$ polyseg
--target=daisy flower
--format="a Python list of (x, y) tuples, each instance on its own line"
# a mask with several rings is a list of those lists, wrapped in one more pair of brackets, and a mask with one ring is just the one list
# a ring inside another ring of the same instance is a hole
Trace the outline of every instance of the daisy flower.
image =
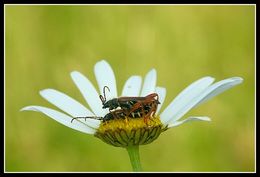
[[(239, 77), (228, 78), (214, 83), (214, 78), (207, 76), (200, 79), (194, 82), (187, 87), (162, 111), (160, 111), (166, 96), (166, 89), (156, 85), (157, 75), (155, 69), (151, 69), (146, 75), (142, 85), (142, 77), (135, 75), (130, 77), (125, 83), (121, 94), (118, 94), (114, 72), (109, 64), (104, 60), (95, 63), (94, 70), (99, 89), (95, 88), (89, 79), (77, 71), (71, 72), (71, 78), (83, 96), (87, 104), (82, 104), (69, 96), (57, 90), (48, 88), (40, 91), (40, 95), (45, 99), (60, 109), (60, 111), (41, 106), (33, 105), (22, 108), (21, 111), (35, 111), (40, 112), (68, 127), (94, 136), (99, 138), (103, 141), (114, 146), (121, 147), (125, 147), (128, 151), (134, 171), (141, 170), (139, 154), (139, 145), (149, 144), (159, 137), (160, 134), (168, 129), (190, 121), (210, 121), (210, 118), (205, 116), (193, 116), (183, 120), (180, 120), (187, 112), (226, 90), (240, 83), (244, 80)], [(151, 93), (158, 93), (160, 105), (159, 103), (155, 116), (151, 118), (145, 123), (142, 118), (135, 118), (115, 119), (105, 122), (101, 120), (95, 119), (95, 117), (103, 117), (109, 113), (109, 109), (103, 109), (99, 95), (103, 93), (104, 86), (108, 86), (109, 90), (106, 95), (108, 100), (122, 96), (137, 97), (144, 97)], [(75, 119), (75, 117), (93, 117), (93, 119), (89, 118), (83, 119)]]

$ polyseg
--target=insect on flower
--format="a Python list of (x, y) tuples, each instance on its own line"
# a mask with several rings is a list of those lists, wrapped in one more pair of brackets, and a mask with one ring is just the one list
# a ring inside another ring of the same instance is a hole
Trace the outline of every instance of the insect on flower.
[(158, 94), (154, 93), (150, 94), (145, 97), (122, 97), (111, 99), (113, 100), (106, 101), (105, 88), (106, 88), (110, 91), (108, 87), (104, 86), (103, 90), (104, 98), (101, 94), (100, 97), (103, 105), (102, 109), (109, 108), (110, 112), (103, 117), (92, 116), (86, 117), (76, 117), (71, 120), (71, 122), (76, 119), (80, 119), (81, 118), (85, 119), (89, 118), (94, 119), (101, 120), (104, 122), (111, 120), (113, 120), (117, 118), (120, 119), (125, 118), (123, 119), (132, 118), (139, 118), (144, 117), (144, 121), (147, 122), (147, 119), (154, 115), (157, 109), (158, 104), (160, 104), (159, 100), (158, 99)]
[[(192, 116), (182, 120), (181, 119), (187, 112), (225, 91), (243, 82), (242, 77), (231, 77), (214, 83), (214, 78), (209, 76), (203, 77), (195, 81), (178, 94), (163, 111), (160, 112), (166, 96), (166, 89), (156, 85), (157, 74), (155, 69), (151, 69), (146, 75), (142, 84), (142, 77), (134, 75), (129, 77), (125, 83), (121, 94), (117, 93), (116, 81), (114, 73), (111, 67), (107, 61), (103, 60), (96, 63), (94, 67), (94, 71), (98, 85), (99, 92), (94, 86), (84, 75), (74, 70), (71, 74), (72, 79), (84, 97), (89, 107), (86, 106), (64, 93), (54, 89), (45, 89), (40, 91), (40, 95), (45, 99), (63, 111), (65, 113), (47, 107), (34, 105), (27, 106), (21, 109), (21, 111), (35, 111), (40, 112), (68, 127), (94, 136), (111, 145), (118, 147), (132, 148), (151, 143), (157, 139), (161, 133), (173, 127), (179, 126), (185, 123), (193, 121), (210, 121), (211, 119), (206, 116)], [(100, 96), (99, 91), (104, 93), (106, 89), (110, 90), (110, 94), (114, 99), (106, 101), (106, 95)], [(86, 116), (85, 121), (77, 120), (77, 117)], [(150, 119), (145, 118), (147, 115), (154, 118)], [(129, 119), (127, 124), (125, 120), (126, 116)], [(147, 124), (143, 121), (147, 119)], [(110, 109), (109, 113), (106, 108)], [(74, 120), (71, 124), (72, 119)]]
[(109, 108), (109, 112), (110, 111), (119, 107), (122, 109), (126, 116), (134, 118), (137, 117), (144, 117), (144, 121), (147, 122), (147, 119), (155, 114), (155, 113), (157, 109), (159, 103), (160, 105), (159, 98), (159, 97), (157, 93), (152, 93), (144, 97), (124, 97), (114, 98), (108, 101), (106, 101), (105, 88), (107, 88), (109, 92), (110, 91), (108, 87), (104, 86), (103, 90), (104, 98), (101, 94), (100, 96), (103, 106), (102, 108), (105, 109), (105, 108)]

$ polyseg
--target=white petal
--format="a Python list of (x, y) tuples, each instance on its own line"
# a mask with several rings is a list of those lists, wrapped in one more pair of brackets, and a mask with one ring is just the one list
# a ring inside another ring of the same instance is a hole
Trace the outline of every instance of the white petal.
[(164, 102), (166, 95), (166, 88), (162, 87), (156, 87), (155, 92), (156, 93), (158, 94), (159, 98), (160, 105), (159, 103), (156, 113), (156, 116), (158, 114)]
[(177, 120), (176, 116), (175, 115), (177, 114), (188, 104), (195, 98), (203, 92), (214, 80), (214, 78), (210, 77), (204, 77), (194, 82), (183, 90), (168, 106), (162, 113), (160, 116), (161, 120), (163, 124), (167, 124), (168, 122), (172, 120), (173, 121)]
[(92, 83), (83, 75), (80, 73), (76, 71), (72, 72), (71, 71), (71, 76), (74, 82), (82, 94), (88, 104), (95, 115), (99, 116), (103, 116), (106, 114), (106, 110), (102, 109), (102, 103), (96, 90)]
[[(72, 98), (65, 94), (56, 90), (52, 89), (46, 89), (41, 91), (40, 90), (40, 95), (51, 103), (58, 107), (59, 108), (73, 117), (96, 116), (84, 106)], [(101, 121), (92, 119), (87, 119), (86, 123), (90, 126), (94, 128), (98, 128)]]
[(94, 68), (94, 72), (97, 80), (100, 92), (101, 93), (103, 94), (103, 90), (104, 86), (105, 86), (109, 87), (110, 91), (111, 92), (106, 92), (107, 100), (109, 100), (112, 98), (116, 98), (118, 94), (117, 93), (116, 81), (114, 73), (110, 65), (104, 60), (97, 62)]
[(122, 95), (120, 96), (139, 96), (141, 87), (142, 79), (140, 76), (131, 76), (126, 82), (123, 88)]
[(233, 78), (228, 78), (229, 81), (230, 79), (230, 83), (216, 88), (216, 89), (211, 92), (205, 97), (196, 104), (196, 107), (201, 104), (205, 102), (215, 96), (234, 86), (243, 82), (243, 79), (240, 77), (231, 77)]
[(141, 96), (146, 96), (151, 93), (154, 93), (156, 85), (157, 75), (156, 76), (156, 71), (155, 69), (151, 69), (146, 75), (144, 81), (143, 87), (141, 93), (140, 97)]
[(212, 93), (218, 93), (219, 88), (222, 91), (232, 87), (240, 83), (241, 83), (241, 79), (237, 77), (233, 77), (235, 78), (231, 78), (220, 81), (210, 86), (199, 95), (189, 102), (185, 103), (187, 104), (182, 106), (184, 107), (178, 112), (174, 115), (173, 116), (172, 120), (169, 121), (170, 123), (181, 118), (181, 117), (191, 109), (197, 105), (200, 101), (207, 97)]
[(173, 126), (178, 126), (184, 123), (191, 121), (210, 121), (212, 120), (208, 117), (190, 117), (181, 121), (176, 121), (168, 125), (168, 128), (175, 127)]
[(97, 131), (96, 130), (92, 128), (87, 126), (85, 123), (78, 120), (73, 120), (75, 121), (71, 122), (72, 119), (73, 118), (67, 115), (52, 109), (40, 106), (28, 106), (23, 108), (22, 107), (21, 111), (35, 111), (40, 112), (46, 115), (64, 125), (68, 127), (88, 134), (93, 134)]

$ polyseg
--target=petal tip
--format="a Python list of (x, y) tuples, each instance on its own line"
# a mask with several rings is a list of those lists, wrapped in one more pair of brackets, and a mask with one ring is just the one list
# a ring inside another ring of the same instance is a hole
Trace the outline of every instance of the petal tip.
[(26, 108), (28, 107), (24, 107), (19, 110), (20, 111), (26, 111), (27, 109)]
[(148, 72), (151, 73), (149, 72), (156, 74), (157, 72), (155, 68), (153, 68)]
[(104, 59), (102, 59), (96, 63), (95, 66), (97, 65), (104, 64), (108, 64), (108, 62)]
[(27, 106), (22, 108), (18, 111), (36, 111), (36, 109), (32, 106)]
[(70, 72), (70, 75), (73, 76), (79, 74), (81, 72), (79, 72), (75, 70), (75, 71)]
[(210, 80), (213, 80), (214, 82), (215, 78), (211, 76), (208, 76), (204, 77)]
[(39, 93), (42, 97), (44, 95), (48, 92), (54, 91), (54, 89), (48, 88), (42, 90), (40, 90)]
[(236, 83), (241, 83), (245, 80), (241, 77), (234, 77), (234, 80), (238, 82)]
[(230, 78), (224, 79), (227, 80), (230, 82), (230, 85), (234, 86), (242, 83), (244, 80), (242, 77), (232, 77)]
[(203, 119), (201, 120), (207, 121), (211, 121), (211, 118), (207, 117), (203, 117)]
[(138, 78), (138, 79), (143, 77), (139, 76), (141, 75), (133, 75), (129, 78)]
[(97, 62), (94, 66), (94, 71), (95, 71), (103, 67), (105, 68), (106, 67), (111, 68), (110, 64), (105, 60), (101, 60)]
[(106, 59), (102, 59), (98, 62), (103, 62), (107, 63)]

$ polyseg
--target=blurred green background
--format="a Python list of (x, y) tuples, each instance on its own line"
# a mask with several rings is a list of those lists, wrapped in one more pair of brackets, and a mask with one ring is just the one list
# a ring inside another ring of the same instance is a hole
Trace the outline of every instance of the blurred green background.
[(169, 130), (164, 133), (152, 144), (141, 146), (140, 150), (142, 163), (144, 171), (183, 171), (187, 172), (196, 171), (255, 171), (255, 106), (254, 101), (255, 83), (255, 23), (255, 7), (247, 5), (225, 6), (86, 6), (46, 6), (6, 5), (5, 10), (5, 170), (10, 172), (25, 171), (132, 171), (128, 155), (126, 150), (108, 145), (96, 138), (68, 128), (54, 121), (42, 114), (34, 112), (18, 112), (23, 107), (29, 105), (41, 105), (57, 109), (41, 97), (38, 92), (45, 88), (54, 88), (67, 94), (85, 104), (84, 100), (79, 91), (73, 83), (69, 75), (71, 71), (76, 70), (84, 74), (96, 85), (93, 69), (96, 62), (105, 58), (112, 66), (116, 75), (119, 94), (125, 81), (130, 75), (137, 74), (143, 76), (152, 68), (156, 68), (158, 75), (158, 85), (167, 87), (167, 96), (162, 109), (166, 107), (175, 96), (188, 85), (199, 78), (208, 75), (212, 76), (219, 80), (234, 76), (240, 76), (244, 78), (243, 84), (237, 86), (220, 95), (186, 114), (184, 118), (191, 115), (200, 116), (208, 116), (212, 118), (212, 122), (192, 122)]

